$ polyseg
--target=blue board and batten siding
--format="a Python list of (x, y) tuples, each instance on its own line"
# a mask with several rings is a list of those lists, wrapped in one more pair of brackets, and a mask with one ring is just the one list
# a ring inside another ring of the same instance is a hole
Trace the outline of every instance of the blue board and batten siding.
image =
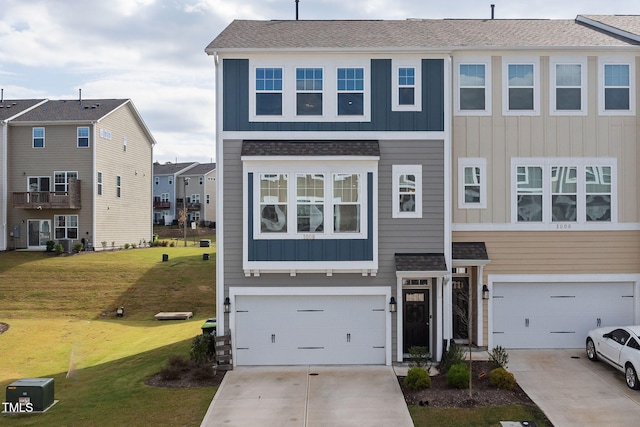
[(367, 181), (367, 210), (368, 215), (367, 222), (367, 239), (315, 239), (311, 240), (303, 239), (254, 239), (254, 224), (252, 219), (254, 218), (253, 173), (248, 173), (248, 180), (248, 245), (248, 261), (373, 261), (374, 250), (373, 243), (373, 174), (368, 172)]
[(422, 111), (413, 112), (407, 111), (392, 111), (392, 61), (388, 59), (371, 59), (371, 121), (367, 122), (249, 122), (249, 78), (249, 59), (223, 59), (223, 108), (224, 114), (223, 131), (317, 131), (357, 132), (362, 131), (444, 131), (444, 61), (440, 59), (422, 59)]

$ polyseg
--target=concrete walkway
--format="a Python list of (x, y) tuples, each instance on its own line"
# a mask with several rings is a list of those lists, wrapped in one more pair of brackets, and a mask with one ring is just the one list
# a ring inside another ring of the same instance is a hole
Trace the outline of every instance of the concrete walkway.
[(389, 366), (279, 366), (275, 367), (239, 367), (227, 373), (202, 422), (201, 427), (228, 426), (294, 427), (347, 426), (413, 427), (412, 422), (393, 368)]
[(519, 385), (547, 416), (556, 427), (624, 427), (637, 426), (640, 419), (640, 391), (631, 390), (626, 385), (624, 375), (602, 362), (592, 362), (587, 359), (584, 349), (567, 349), (565, 350), (509, 350), (508, 370), (513, 373)]

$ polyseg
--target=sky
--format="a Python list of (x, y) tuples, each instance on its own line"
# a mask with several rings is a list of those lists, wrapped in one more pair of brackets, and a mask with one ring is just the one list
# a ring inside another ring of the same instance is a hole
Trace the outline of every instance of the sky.
[[(131, 99), (157, 142), (154, 148), (154, 162), (215, 162), (214, 62), (203, 50), (233, 19), (295, 19), (295, 0), (1, 0), (0, 15), (0, 88), (4, 89), (4, 99), (77, 99), (80, 88), (84, 99), (115, 98)], [(433, 19), (450, 18), (485, 19), (491, 16), (490, 4), (495, 4), (495, 19), (525, 18), (573, 19), (579, 14), (640, 14), (640, 1), (636, 0), (479, 0), (299, 0), (299, 19), (396, 19), (419, 18)]]

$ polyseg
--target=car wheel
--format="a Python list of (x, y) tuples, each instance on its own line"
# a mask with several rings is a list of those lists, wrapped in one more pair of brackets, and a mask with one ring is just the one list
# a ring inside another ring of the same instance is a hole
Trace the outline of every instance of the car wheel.
[(640, 382), (638, 381), (638, 377), (636, 371), (633, 366), (629, 363), (628, 363), (625, 368), (625, 375), (626, 383), (628, 387), (635, 390), (640, 389)]
[(595, 347), (593, 340), (589, 338), (586, 343), (586, 351), (588, 359), (592, 361), (597, 361), (598, 359)]

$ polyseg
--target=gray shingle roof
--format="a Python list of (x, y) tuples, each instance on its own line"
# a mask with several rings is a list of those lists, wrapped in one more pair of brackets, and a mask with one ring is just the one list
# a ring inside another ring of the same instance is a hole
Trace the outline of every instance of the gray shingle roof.
[(452, 259), (457, 260), (489, 260), (487, 252), (485, 242), (452, 242)]
[(378, 141), (353, 141), (349, 140), (335, 141), (278, 141), (244, 140), (242, 147), (242, 156), (372, 156), (379, 157), (380, 153)]
[(192, 176), (199, 175), (204, 175), (216, 169), (216, 163), (206, 163), (204, 164), (199, 164), (194, 167), (183, 173), (183, 175), (188, 175)]
[(24, 100), (3, 100), (0, 104), (0, 120), (5, 120), (18, 114), (28, 109), (41, 102), (45, 101), (45, 99), (28, 99)]
[(448, 270), (446, 264), (444, 254), (432, 253), (396, 253), (395, 255), (396, 271), (439, 271), (443, 272)]
[(13, 121), (17, 122), (43, 122), (64, 121), (81, 122), (98, 120), (129, 101), (128, 99), (87, 99), (82, 101), (76, 100), (50, 100), (42, 105), (20, 116)]
[(595, 24), (596, 27), (606, 30), (619, 30), (628, 34), (632, 39), (636, 41), (640, 40), (640, 15), (579, 15), (576, 19), (587, 24), (591, 25)]
[(162, 164), (154, 163), (153, 168), (153, 176), (168, 175), (173, 175), (180, 172), (186, 168), (190, 166), (195, 164), (197, 162), (185, 162), (181, 163), (170, 163)]
[(549, 47), (614, 46), (630, 46), (630, 41), (594, 30), (573, 20), (545, 20), (539, 19), (489, 20), (450, 19), (436, 20), (411, 19), (402, 21), (384, 20), (337, 20), (263, 21), (235, 20), (208, 45), (206, 52), (230, 50), (281, 49), (298, 50), (302, 49), (321, 50), (357, 49), (361, 50), (402, 49), (449, 49), (474, 47), (499, 48), (544, 46)]

